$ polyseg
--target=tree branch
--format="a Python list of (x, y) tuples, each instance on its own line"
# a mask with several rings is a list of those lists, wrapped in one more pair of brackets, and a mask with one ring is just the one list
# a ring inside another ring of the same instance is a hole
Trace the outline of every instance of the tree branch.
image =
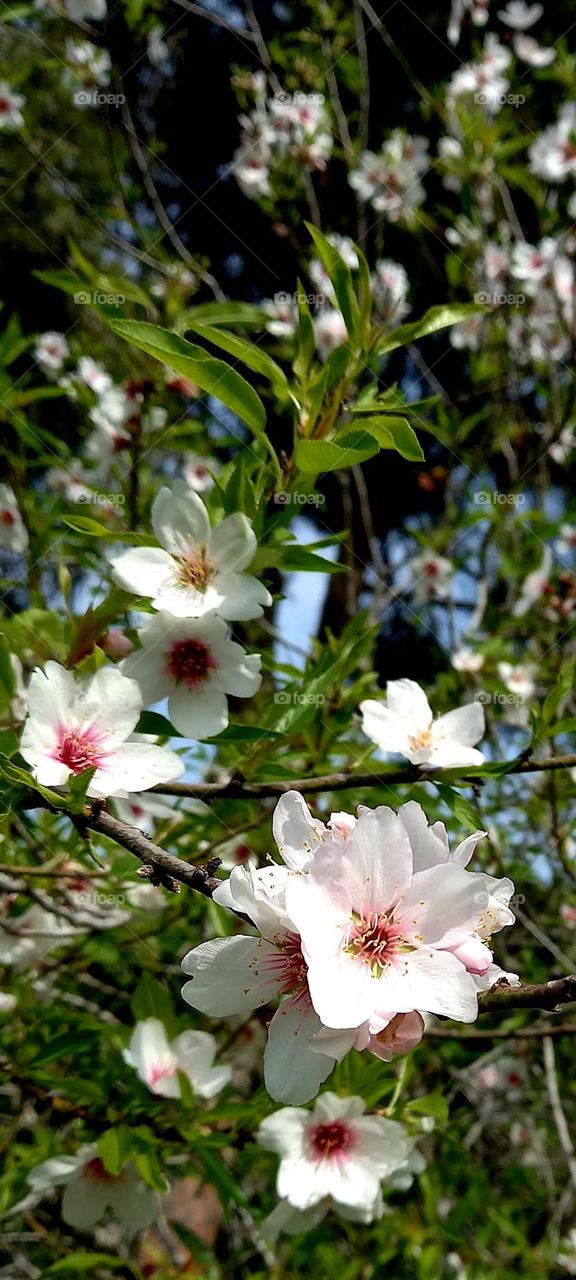
[(480, 1012), (495, 1012), (531, 1008), (553, 1011), (560, 1009), (564, 1005), (576, 1001), (576, 973), (560, 979), (553, 979), (545, 983), (517, 987), (499, 986), (481, 994), (478, 999)]
[[(203, 799), (253, 799), (280, 796), (292, 789), (305, 794), (392, 785), (402, 783), (452, 781), (474, 785), (489, 779), (491, 775), (482, 775), (481, 770), (464, 771), (454, 779), (455, 770), (447, 769), (427, 770), (414, 765), (389, 770), (352, 773), (342, 771), (310, 778), (295, 779), (286, 781), (252, 782), (237, 778), (230, 778), (222, 782), (161, 784), (150, 789), (156, 793)], [(576, 767), (576, 754), (514, 760), (504, 776)]]

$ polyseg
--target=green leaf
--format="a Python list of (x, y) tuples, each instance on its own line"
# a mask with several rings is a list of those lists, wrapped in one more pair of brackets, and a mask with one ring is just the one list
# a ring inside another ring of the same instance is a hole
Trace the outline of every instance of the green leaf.
[(6, 692), (9, 698), (13, 698), (16, 691), (16, 679), (14, 669), (11, 662), (11, 649), (7, 638), (4, 634), (0, 634), (0, 683)]
[(354, 466), (367, 460), (379, 452), (379, 446), (368, 431), (356, 431), (342, 434), (337, 441), (311, 440), (299, 440), (296, 446), (295, 455), (296, 466), (304, 473), (314, 475)]
[(440, 1123), (447, 1123), (449, 1116), (449, 1110), (447, 1102), (443, 1095), (436, 1091), (415, 1099), (408, 1102), (405, 1108), (405, 1112), (419, 1114), (432, 1117)]
[(141, 733), (151, 734), (159, 736), (180, 737), (181, 736), (166, 717), (158, 713), (151, 711), (142, 712), (136, 727), (136, 732)]
[(93, 537), (98, 537), (111, 536), (111, 530), (91, 517), (70, 516), (62, 518), (65, 525), (76, 532), (89, 534)]
[(357, 335), (360, 317), (358, 302), (355, 294), (351, 271), (345, 261), (326, 237), (315, 227), (309, 223), (305, 224), (311, 236), (334, 289), (339, 308), (344, 319), (349, 334), (353, 339)]
[(81, 813), (84, 808), (86, 801), (87, 792), (91, 782), (96, 772), (96, 766), (92, 766), (69, 778), (67, 786), (68, 788), (68, 798), (70, 810), (75, 813)]
[(440, 305), (429, 308), (420, 320), (403, 325), (382, 336), (377, 345), (376, 354), (382, 354), (387, 353), (403, 346), (409, 345), (415, 341), (442, 329), (453, 325), (483, 312), (483, 307), (472, 303), (464, 304)]
[(260, 306), (236, 300), (224, 300), (200, 304), (189, 309), (184, 314), (184, 322), (191, 327), (197, 322), (212, 326), (227, 325), (238, 325), (243, 327), (254, 326), (262, 328), (266, 319)]
[(66, 1032), (50, 1040), (32, 1059), (31, 1066), (35, 1068), (66, 1057), (74, 1057), (84, 1050), (92, 1049), (101, 1038), (102, 1032), (96, 1029), (78, 1029)]
[(304, 546), (289, 546), (282, 549), (277, 558), (276, 563), (281, 570), (293, 572), (297, 571), (326, 573), (330, 574), (346, 572), (347, 566), (320, 556), (309, 550)]
[(394, 449), (409, 461), (425, 461), (425, 456), (414, 430), (406, 419), (401, 417), (386, 416), (382, 417), (370, 417), (356, 421), (356, 426), (361, 427), (377, 440), (383, 449)]
[(441, 798), (449, 809), (459, 821), (466, 827), (478, 830), (482, 825), (481, 819), (471, 803), (460, 793), (449, 786), (436, 782), (434, 784)]
[(81, 1251), (69, 1254), (63, 1259), (43, 1270), (43, 1276), (51, 1276), (68, 1272), (83, 1273), (95, 1270), (96, 1266), (105, 1266), (110, 1269), (117, 1270), (124, 1270), (136, 1280), (143, 1280), (142, 1274), (138, 1267), (133, 1263), (109, 1254), (99, 1253), (89, 1253)]
[(304, 286), (298, 280), (297, 288), (298, 325), (297, 334), (297, 354), (293, 364), (293, 369), (296, 376), (301, 383), (306, 383), (315, 352), (315, 337), (313, 324), (305, 293)]
[(277, 739), (281, 737), (281, 734), (264, 727), (242, 724), (231, 724), (218, 735), (212, 738), (208, 738), (202, 739), (202, 741), (223, 744), (227, 742), (256, 742), (268, 739)]
[(210, 355), (202, 348), (188, 342), (177, 334), (147, 323), (130, 321), (112, 321), (111, 326), (113, 331), (153, 357), (194, 381), (201, 389), (213, 395), (235, 413), (263, 443), (274, 460), (275, 469), (280, 476), (281, 470), (273, 448), (265, 433), (266, 418), (264, 406), (258, 395), (246, 380), (226, 363)]
[(68, 798), (39, 784), (31, 773), (15, 764), (7, 757), (0, 753), (0, 775), (10, 783), (29, 791), (35, 791), (45, 799), (47, 803), (57, 808), (66, 809), (70, 807)]
[(285, 399), (289, 389), (286, 376), (281, 368), (266, 351), (238, 336), (199, 322), (189, 322), (189, 327), (195, 333), (231, 355), (235, 356), (245, 365), (266, 378), (271, 384), (280, 398)]
[(132, 1141), (130, 1129), (125, 1124), (106, 1130), (98, 1139), (98, 1152), (107, 1172), (114, 1176), (118, 1175), (131, 1158), (132, 1154)]
[(151, 1017), (159, 1019), (169, 1032), (174, 1032), (177, 1028), (174, 1006), (170, 994), (162, 984), (148, 973), (144, 973), (140, 979), (131, 1000), (131, 1008), (134, 1018), (139, 1022)]

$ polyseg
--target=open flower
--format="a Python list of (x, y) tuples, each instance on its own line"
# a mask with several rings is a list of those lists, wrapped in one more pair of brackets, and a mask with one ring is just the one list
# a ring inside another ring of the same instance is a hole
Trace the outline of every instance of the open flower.
[(485, 661), (484, 655), (465, 646), (463, 646), (451, 655), (451, 664), (455, 670), (463, 672), (475, 673), (481, 669)]
[(435, 721), (425, 693), (416, 682), (406, 679), (388, 682), (386, 702), (367, 699), (360, 704), (363, 731), (381, 750), (405, 756), (412, 764), (444, 768), (482, 764), (485, 756), (473, 746), (483, 737), (485, 729), (484, 711), (481, 702), (473, 702), (440, 716)]
[(397, 815), (388, 807), (361, 811), (355, 828), (342, 849), (324, 844), (316, 853), (306, 873), (288, 877), (285, 889), (286, 907), (301, 939), (301, 950), (308, 967), (307, 980), (313, 1006), (326, 1028), (353, 1028), (381, 1017), (385, 1027), (394, 1013), (420, 1011), (441, 1014), (467, 1023), (477, 1016), (477, 984), (474, 977), (491, 982), (492, 953), (487, 945), (489, 935), (514, 921), (507, 904), (513, 892), (513, 882), (465, 872), (464, 865), (481, 833), (476, 833), (459, 847), (458, 856), (450, 859), (443, 829), (429, 828), (421, 807), (408, 805)]
[(142, 697), (137, 682), (126, 677), (116, 668), (103, 668), (91, 677), (76, 680), (73, 673), (50, 660), (43, 671), (38, 668), (32, 675), (29, 688), (29, 714), (24, 727), (20, 750), (38, 781), (47, 786), (65, 786), (70, 777), (95, 766), (96, 771), (87, 790), (90, 796), (111, 796), (119, 792), (142, 791), (157, 784), (179, 778), (184, 770), (183, 762), (175, 753), (165, 748), (127, 740), (137, 724), (142, 708)]
[(526, 577), (522, 586), (521, 593), (513, 609), (514, 616), (519, 617), (524, 616), (542, 596), (547, 588), (552, 570), (553, 559), (550, 547), (545, 547), (540, 566)]
[(214, 939), (195, 948), (183, 958), (182, 967), (191, 980), (183, 986), (183, 998), (194, 1008), (213, 1017), (225, 1017), (249, 1012), (280, 997), (282, 1001), (269, 1024), (267, 1046), (264, 1057), (264, 1079), (268, 1093), (277, 1100), (299, 1104), (311, 1100), (336, 1064), (329, 1047), (313, 1046), (314, 1038), (321, 1029), (321, 1023), (312, 1006), (308, 989), (306, 964), (302, 955), (299, 937), (284, 908), (284, 890), (289, 873), (286, 867), (275, 866), (259, 871), (250, 865), (233, 869), (229, 879), (215, 891), (214, 898), (220, 904), (247, 914), (259, 930), (260, 936), (242, 936)]
[(15, 495), (11, 487), (6, 484), (0, 484), (0, 548), (4, 548), (19, 554), (26, 552), (29, 540), (27, 531), (22, 518)]
[(129, 1164), (117, 1175), (109, 1174), (98, 1154), (96, 1145), (81, 1146), (76, 1155), (63, 1155), (51, 1158), (32, 1169), (28, 1176), (28, 1181), (33, 1191), (39, 1192), (61, 1185), (65, 1187), (62, 1203), (62, 1216), (64, 1221), (77, 1230), (85, 1230), (95, 1226), (110, 1210), (130, 1236), (150, 1225), (156, 1217), (157, 1196), (142, 1180), (133, 1164)]
[(325, 1201), (356, 1211), (362, 1221), (369, 1221), (383, 1213), (381, 1181), (406, 1166), (413, 1145), (402, 1125), (379, 1116), (365, 1116), (365, 1102), (359, 1097), (342, 1098), (331, 1092), (325, 1092), (317, 1100), (313, 1111), (296, 1108), (286, 1108), (266, 1118), (260, 1126), (257, 1137), (260, 1144), (281, 1156), (276, 1185), (278, 1196), (296, 1209), (307, 1210)]
[(228, 620), (247, 620), (261, 616), (264, 608), (273, 602), (269, 592), (256, 578), (243, 572), (254, 558), (257, 545), (255, 534), (247, 518), (239, 512), (228, 516), (215, 529), (211, 529), (207, 510), (199, 496), (182, 480), (176, 480), (171, 490), (165, 487), (158, 494), (152, 507), (152, 526), (161, 547), (135, 547), (112, 559), (113, 579), (126, 590), (152, 599), (154, 607), (182, 618), (200, 617), (212, 612)]
[(37, 363), (47, 372), (53, 372), (61, 369), (64, 361), (70, 354), (69, 346), (65, 337), (61, 332), (49, 331), (38, 336), (32, 353)]
[(499, 675), (509, 692), (515, 694), (521, 699), (530, 698), (534, 693), (536, 687), (534, 677), (535, 667), (531, 665), (514, 664), (506, 662), (498, 662), (497, 667)]
[(187, 1076), (195, 1093), (204, 1098), (214, 1097), (230, 1080), (232, 1072), (231, 1066), (213, 1066), (217, 1048), (214, 1036), (205, 1032), (192, 1030), (181, 1033), (172, 1042), (168, 1041), (165, 1028), (159, 1019), (152, 1017), (138, 1023), (132, 1035), (129, 1046), (123, 1052), (124, 1061), (135, 1069), (139, 1077), (155, 1095), (174, 1098), (180, 1097), (181, 1089), (178, 1071)]
[(453, 565), (451, 561), (431, 551), (427, 551), (416, 557), (411, 561), (409, 567), (411, 578), (411, 585), (410, 589), (415, 602), (422, 603), (435, 599), (446, 599), (450, 593), (453, 571)]
[(261, 685), (260, 654), (248, 655), (240, 645), (227, 639), (227, 624), (219, 617), (207, 617), (196, 620), (174, 618), (168, 613), (160, 613), (149, 621), (139, 634), (143, 647), (126, 658), (122, 665), (123, 674), (138, 681), (146, 707), (167, 696), (170, 718), (176, 729), (185, 736), (200, 739), (220, 733), (229, 723), (226, 694), (248, 698), (257, 692)]
[(6, 81), (0, 81), (0, 129), (4, 128), (9, 129), (16, 129), (20, 127), (24, 124), (24, 117), (21, 109), (24, 105), (26, 100), (22, 95), (15, 93)]

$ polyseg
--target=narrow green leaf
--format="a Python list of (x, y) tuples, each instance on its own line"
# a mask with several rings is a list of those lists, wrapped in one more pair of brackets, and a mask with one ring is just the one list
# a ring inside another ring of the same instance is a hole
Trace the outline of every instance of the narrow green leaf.
[(238, 336), (204, 323), (196, 322), (189, 322), (189, 328), (199, 336), (204, 338), (229, 354), (236, 357), (244, 364), (267, 379), (281, 398), (286, 398), (288, 391), (288, 382), (286, 376), (281, 368), (266, 351)]
[(355, 294), (351, 271), (345, 261), (323, 233), (309, 223), (305, 223), (311, 236), (332, 284), (340, 310), (344, 319), (349, 335), (354, 339), (357, 335), (360, 317), (358, 302)]
[(483, 312), (484, 308), (475, 303), (436, 306), (429, 308), (420, 320), (405, 324), (383, 335), (377, 346), (377, 354), (384, 354), (411, 343), (442, 329), (453, 325)]

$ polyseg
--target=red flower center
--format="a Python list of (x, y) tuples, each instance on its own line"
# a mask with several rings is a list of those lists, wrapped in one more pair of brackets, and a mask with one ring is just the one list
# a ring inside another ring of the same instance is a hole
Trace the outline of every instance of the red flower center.
[(10, 112), (11, 108), (11, 104), (10, 100), (6, 98), (0, 97), (0, 114), (6, 114)]
[(61, 736), (56, 750), (55, 757), (68, 767), (75, 775), (87, 769), (101, 764), (105, 756), (103, 735), (91, 729), (85, 727), (72, 730), (64, 730)]
[(0, 516), (0, 520), (3, 525), (7, 527), (11, 527), (15, 522), (15, 516), (13, 512), (7, 509), (1, 512)]
[(101, 1159), (97, 1157), (91, 1160), (83, 1167), (82, 1172), (83, 1176), (97, 1183), (111, 1184), (120, 1181), (118, 1177), (110, 1174), (105, 1168)]
[(334, 1159), (346, 1155), (354, 1144), (354, 1133), (343, 1121), (336, 1120), (317, 1125), (310, 1131), (309, 1140), (313, 1155), (317, 1160)]
[(166, 668), (170, 677), (178, 682), (184, 682), (190, 687), (194, 688), (203, 683), (209, 676), (210, 671), (217, 669), (217, 664), (207, 646), (200, 641), (192, 638), (175, 643), (166, 657)]

